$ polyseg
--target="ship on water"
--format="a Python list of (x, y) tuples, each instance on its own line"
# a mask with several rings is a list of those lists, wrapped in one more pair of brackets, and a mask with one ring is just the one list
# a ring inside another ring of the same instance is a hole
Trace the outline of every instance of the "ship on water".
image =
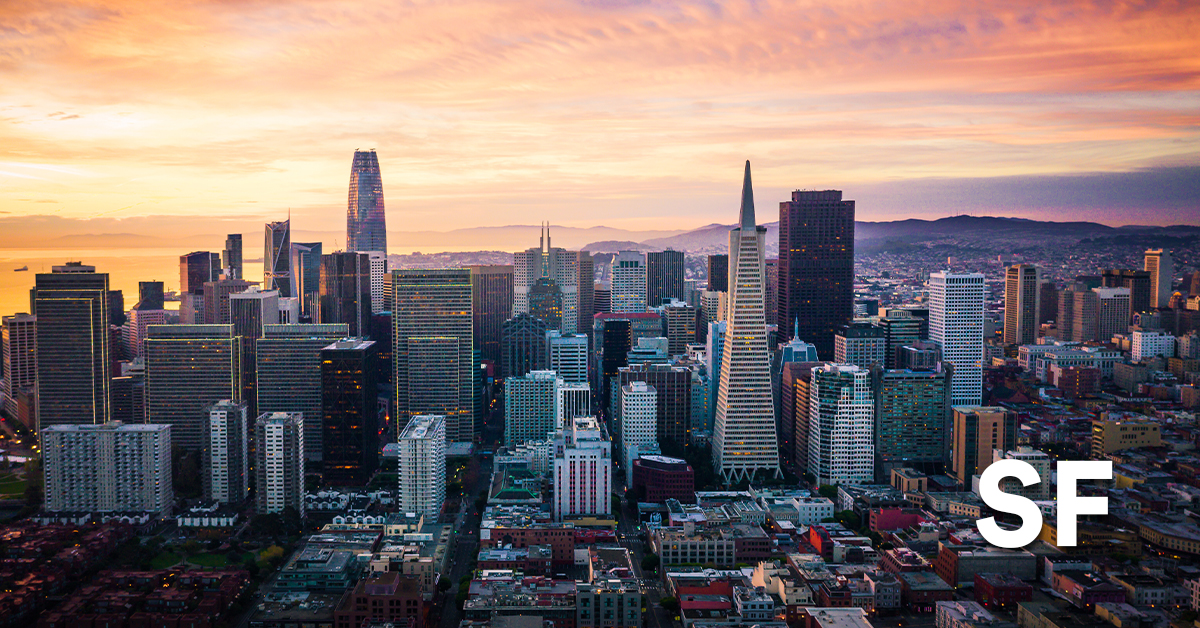
[(14, 269), (14, 272), (21, 272), (28, 271), (28, 266), (22, 266), (22, 267)]

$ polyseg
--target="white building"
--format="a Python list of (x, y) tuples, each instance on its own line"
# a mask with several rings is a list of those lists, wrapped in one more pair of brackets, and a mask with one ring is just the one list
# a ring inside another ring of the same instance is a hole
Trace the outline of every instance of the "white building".
[(518, 445), (527, 441), (547, 440), (548, 434), (556, 430), (557, 408), (557, 389), (561, 381), (553, 370), (532, 371), (520, 377), (510, 377), (505, 380), (505, 444), (511, 446)]
[(1079, 342), (1069, 341), (1051, 340), (1038, 344), (1029, 344), (1018, 346), (1018, 363), (1022, 370), (1028, 372), (1033, 371), (1036, 367), (1036, 359), (1045, 354), (1079, 347)]
[(50, 512), (151, 512), (169, 515), (174, 501), (172, 478), (171, 425), (141, 424), (128, 425), (114, 421), (105, 424), (57, 425), (46, 427), (41, 434), (45, 498), (45, 509)]
[(657, 448), (658, 444), (657, 425), (657, 390), (643, 381), (635, 381), (621, 387), (620, 398), (620, 430), (622, 462), (631, 478), (633, 460), (638, 457), (638, 451), (650, 446)]
[(281, 512), (289, 506), (295, 508), (302, 517), (304, 513), (304, 495), (305, 465), (303, 417), (301, 413), (274, 412), (261, 414), (256, 420), (255, 428), (256, 440), (256, 497), (257, 513), (262, 514)]
[(647, 279), (646, 258), (645, 254), (634, 251), (619, 251), (612, 261), (611, 270), (612, 275), (611, 288), (611, 313), (640, 313), (646, 311), (647, 303)]
[(612, 466), (611, 441), (595, 417), (577, 417), (572, 419), (566, 428), (557, 432), (554, 439), (554, 473), (553, 513), (556, 522), (568, 517), (586, 515), (611, 516)]
[(1160, 356), (1166, 358), (1175, 357), (1176, 351), (1176, 337), (1164, 331), (1132, 331), (1131, 356), (1133, 361), (1138, 362), (1144, 359)]
[(960, 601), (939, 601), (935, 603), (936, 611), (935, 628), (975, 628), (979, 626), (998, 622), (997, 618), (981, 605), (975, 602), (958, 600)]
[(569, 383), (588, 383), (588, 337), (581, 334), (563, 334), (558, 330), (549, 330), (546, 335), (547, 341), (548, 360), (549, 370), (555, 371), (562, 380)]
[(555, 418), (555, 429), (562, 429), (569, 424), (568, 421), (573, 418), (591, 415), (591, 387), (586, 383), (567, 383), (560, 379), (556, 387)]
[(1048, 381), (1051, 372), (1054, 367), (1064, 368), (1074, 366), (1097, 368), (1101, 373), (1102, 378), (1112, 378), (1115, 364), (1124, 361), (1123, 352), (1102, 347), (1086, 346), (1078, 347), (1061, 347), (1057, 350), (1044, 353), (1034, 359), (1034, 373), (1039, 380)]
[(167, 324), (167, 311), (160, 309), (139, 309), (135, 307), (128, 312), (127, 320), (122, 330), (122, 338), (126, 353), (131, 358), (144, 357), (144, 342), (147, 335), (147, 328), (151, 325), (160, 325)]
[(17, 417), (17, 392), (23, 388), (33, 388), (37, 380), (37, 349), (36, 316), (22, 313), (3, 317), (0, 329), (0, 337), (3, 365), (3, 376), (0, 380), (0, 405), (9, 417)]
[(445, 417), (433, 415), (419, 415), (412, 418), (399, 437), (398, 478), (399, 476), (398, 493), (399, 513), (420, 513), (436, 518), (443, 508), (446, 496), (446, 436)]
[[(369, 278), (372, 312), (384, 312), (385, 278), (387, 271), (387, 253), (382, 251), (367, 251), (369, 262)], [(298, 323), (298, 319), (290, 322)]]
[(824, 497), (798, 497), (793, 499), (798, 514), (795, 524), (807, 526), (819, 524), (826, 519), (834, 516), (835, 506), (833, 501)]
[(951, 405), (980, 405), (982, 401), (982, 385), (984, 301), (984, 275), (977, 273), (956, 273), (949, 271), (931, 273), (929, 280), (929, 339), (940, 343), (943, 360), (953, 364)]
[(1162, 249), (1146, 250), (1144, 260), (1144, 269), (1150, 273), (1151, 285), (1151, 308), (1167, 308), (1169, 303), (1174, 273), (1174, 266), (1171, 253)]
[(1043, 452), (1026, 446), (1020, 446), (1015, 450), (1005, 451), (997, 449), (993, 451), (993, 462), (1005, 459), (1019, 460), (1027, 463), (1034, 467), (1040, 479), (1038, 483), (1027, 486), (1022, 486), (1021, 482), (1015, 478), (1006, 478), (1001, 480), (1000, 488), (1003, 492), (1014, 495), (1020, 495), (1032, 500), (1050, 500), (1054, 494), (1051, 489), (1051, 458)]
[(700, 309), (705, 322), (709, 324), (726, 320), (728, 304), (728, 293), (724, 291), (714, 291), (706, 290), (701, 293), (700, 300)]
[(244, 401), (221, 400), (205, 409), (208, 416), (205, 426), (202, 472), (205, 497), (226, 504), (238, 504), (247, 499), (249, 488), (247, 405)]
[(828, 364), (813, 368), (809, 396), (809, 437), (808, 470), (816, 476), (818, 484), (871, 484), (874, 479), (874, 400), (871, 390), (870, 371), (854, 365)]

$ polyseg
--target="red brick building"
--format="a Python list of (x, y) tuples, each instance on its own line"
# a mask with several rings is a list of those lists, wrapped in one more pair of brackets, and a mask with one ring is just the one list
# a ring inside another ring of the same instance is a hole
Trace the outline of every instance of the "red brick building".
[(335, 612), (335, 628), (359, 628), (366, 622), (403, 622), (410, 619), (420, 626), (424, 623), (421, 583), (419, 576), (395, 572), (379, 572), (359, 582), (343, 600), (342, 604)]
[(647, 455), (633, 461), (632, 468), (632, 489), (637, 501), (649, 503), (664, 503), (668, 499), (675, 499), (682, 503), (689, 504), (696, 504), (694, 470), (684, 460), (656, 455)]
[(1081, 396), (1094, 393), (1099, 390), (1100, 372), (1097, 368), (1077, 366), (1059, 368), (1055, 367), (1051, 368), (1052, 383), (1060, 389), (1065, 399), (1075, 399)]
[(974, 577), (974, 598), (976, 602), (989, 609), (1008, 609), (1018, 603), (1032, 601), (1033, 587), (1010, 573), (977, 573)]

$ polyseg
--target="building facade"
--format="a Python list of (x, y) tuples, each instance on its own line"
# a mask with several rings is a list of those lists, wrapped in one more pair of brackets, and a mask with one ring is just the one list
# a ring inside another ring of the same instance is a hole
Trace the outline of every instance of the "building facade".
[(638, 313), (645, 312), (647, 307), (647, 277), (646, 256), (640, 252), (632, 251), (619, 251), (612, 261), (611, 271), (612, 275), (611, 292), (611, 313)]
[(319, 286), (320, 322), (326, 324), (342, 323), (347, 325), (349, 335), (354, 337), (368, 335), (370, 317), (373, 311), (372, 306), (370, 257), (365, 253), (335, 252), (321, 257)]
[(813, 369), (809, 394), (808, 459), (808, 472), (816, 476), (818, 484), (870, 484), (875, 478), (874, 409), (869, 371), (854, 365), (827, 364)]
[(650, 307), (657, 307), (674, 300), (684, 301), (687, 295), (684, 294), (684, 252), (668, 249), (661, 252), (650, 252), (646, 254), (646, 304)]
[(956, 478), (966, 487), (971, 486), (973, 476), (982, 474), (993, 461), (993, 449), (1015, 450), (1018, 424), (1016, 412), (1000, 407), (956, 406), (953, 410), (953, 470)]
[(413, 418), (400, 434), (398, 467), (399, 488), (398, 497), (399, 511), (403, 513), (419, 513), (436, 518), (443, 508), (446, 497), (446, 438), (444, 417), (431, 415), (420, 415)]
[(223, 400), (208, 407), (204, 435), (204, 447), (201, 467), (204, 497), (224, 504), (240, 504), (248, 497), (249, 485), (249, 438), (247, 404), (241, 401)]
[(32, 392), (36, 386), (37, 378), (37, 317), (26, 313), (21, 313), (11, 316), (6, 316), (0, 319), (0, 349), (3, 362), (3, 376), (0, 380), (0, 406), (8, 417), (17, 418), (17, 408), (18, 392), (25, 390)]
[(146, 340), (146, 395), (147, 423), (171, 425), (170, 434), (174, 444), (187, 451), (198, 452), (204, 447), (204, 423), (208, 418), (205, 408), (222, 400), (242, 400), (242, 338), (234, 333), (233, 325), (164, 325), (149, 327)]
[(553, 477), (554, 481), (553, 513), (556, 521), (578, 516), (590, 516), (609, 517), (612, 513), (612, 465), (611, 442), (598, 420), (593, 417), (579, 417), (570, 420), (554, 437)]
[(292, 258), (290, 228), (290, 218), (285, 221), (267, 223), (265, 229), (263, 290), (276, 290), (284, 298), (295, 296), (295, 286), (291, 263)]
[(304, 433), (302, 417), (295, 413), (278, 413), (260, 415), (255, 421), (255, 441), (256, 509), (259, 514), (278, 513), (289, 507), (294, 508), (302, 517), (305, 511), (304, 502), (305, 476)]
[(835, 331), (840, 327), (849, 324), (853, 316), (855, 201), (842, 199), (842, 191), (797, 191), (792, 192), (792, 200), (780, 202), (778, 318), (783, 321), (800, 321), (800, 337), (816, 345), (819, 356), (827, 360), (833, 355)]
[(513, 309), (514, 281), (514, 267), (510, 265), (471, 265), (473, 335), (481, 359), (499, 366), (501, 359), (501, 348), (502, 326), (512, 315)]
[(35, 317), (39, 318), (36, 327), (36, 391), (38, 429), (63, 424), (103, 424), (111, 419), (110, 394), (110, 347), (108, 298), (109, 278), (106, 273), (96, 273), (94, 267), (70, 261), (65, 266), (54, 266), (51, 273), (37, 273), (31, 297)]
[(1017, 264), (1007, 268), (1005, 278), (1005, 302), (1003, 340), (1005, 344), (1033, 344), (1037, 338), (1040, 325), (1041, 301), (1041, 272), (1038, 267), (1028, 264)]
[(357, 338), (349, 338), (331, 343), (321, 350), (322, 408), (322, 476), (325, 483), (335, 485), (363, 486), (367, 484), (378, 466), (381, 430), (376, 382), (378, 350), (374, 341)]
[(304, 423), (306, 452), (305, 457), (318, 469), (322, 458), (322, 350), (333, 342), (349, 336), (347, 324), (329, 324), (265, 325), (262, 338), (257, 339), (257, 398), (260, 415), (280, 412), (300, 414)]
[(170, 515), (174, 500), (172, 479), (171, 426), (155, 424), (124, 425), (118, 421), (95, 425), (52, 425), (42, 429), (41, 434), (45, 497), (45, 509), (49, 512), (149, 512), (165, 516)]
[(930, 315), (929, 326), (930, 340), (939, 343), (944, 361), (953, 366), (951, 395), (953, 405), (979, 405), (982, 401), (982, 367), (983, 363), (984, 275), (977, 273), (954, 273), (947, 270), (930, 274), (929, 283)]

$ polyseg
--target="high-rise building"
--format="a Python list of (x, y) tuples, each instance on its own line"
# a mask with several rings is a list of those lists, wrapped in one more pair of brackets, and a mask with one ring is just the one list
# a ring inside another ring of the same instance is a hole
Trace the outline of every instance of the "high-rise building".
[(146, 309), (163, 309), (165, 306), (165, 295), (163, 282), (159, 281), (139, 281), (139, 298), (137, 303), (142, 305)]
[(432, 414), (446, 417), (448, 442), (473, 442), (477, 399), (475, 385), (476, 373), (473, 341), (470, 270), (464, 269), (413, 269), (392, 271), (393, 309), (393, 360), (396, 398), (395, 413), (398, 430), (407, 424), (408, 418), (420, 414)]
[(597, 282), (593, 286), (593, 296), (594, 310), (593, 314), (608, 313), (612, 313), (612, 300), (611, 283)]
[(1028, 499), (1041, 501), (1054, 499), (1051, 489), (1052, 481), (1052, 462), (1050, 456), (1043, 452), (1026, 446), (1020, 446), (1013, 450), (994, 449), (993, 454), (993, 461), (1006, 460), (1017, 460), (1027, 463), (1037, 471), (1040, 481), (1025, 487), (1022, 482), (1015, 478), (1005, 478), (1000, 480), (1000, 490), (1009, 495), (1018, 495)]
[(194, 324), (231, 324), (230, 303), (230, 295), (244, 292), (257, 285), (256, 283), (240, 279), (221, 278), (204, 284), (203, 302), (204, 306), (200, 318), (196, 320)]
[(239, 398), (247, 402), (250, 415), (257, 416), (257, 400), (256, 341), (263, 336), (263, 332), (266, 325), (279, 323), (279, 306), (280, 294), (275, 290), (261, 290), (253, 286), (244, 291), (230, 295), (230, 321), (233, 326), (233, 335), (241, 337), (242, 394)]
[(778, 306), (779, 264), (779, 258), (767, 258), (764, 263), (765, 281), (765, 303), (766, 321), (767, 325), (778, 325)]
[(357, 338), (349, 338), (335, 342), (321, 350), (322, 404), (322, 466), (324, 483), (335, 485), (365, 486), (378, 466), (380, 425), (377, 395), (377, 350), (374, 341)]
[(248, 496), (249, 485), (248, 422), (247, 406), (244, 401), (222, 400), (206, 408), (207, 419), (204, 424), (202, 470), (204, 497), (225, 504), (241, 504)]
[(1150, 310), (1153, 298), (1151, 293), (1152, 287), (1151, 273), (1145, 270), (1107, 269), (1102, 272), (1102, 287), (1109, 288), (1126, 288), (1130, 290), (1130, 298), (1128, 318), (1127, 323), (1132, 320), (1134, 314)]
[(784, 321), (800, 321), (800, 336), (817, 346), (818, 353), (824, 360), (832, 356), (836, 329), (850, 323), (853, 314), (855, 201), (842, 199), (842, 191), (796, 191), (792, 192), (792, 201), (780, 202), (778, 318)]
[(586, 383), (574, 383), (566, 382), (560, 379), (557, 384), (556, 397), (555, 424), (557, 429), (561, 429), (568, 424), (569, 420), (573, 418), (592, 415), (591, 406), (591, 387)]
[(529, 307), (528, 312), (531, 316), (540, 319), (546, 323), (548, 329), (562, 329), (563, 307), (563, 296), (554, 280), (546, 277), (541, 277), (529, 288), (528, 297)]
[(730, 232), (730, 293), (712, 444), (715, 467), (727, 484), (754, 477), (758, 471), (780, 475), (779, 455), (772, 395), (769, 354), (765, 316), (765, 288), (764, 257), (766, 228), (756, 224), (749, 160), (744, 173), (739, 225)]
[(618, 368), (628, 365), (628, 355), (642, 339), (661, 337), (663, 333), (662, 319), (658, 314), (651, 312), (638, 313), (598, 313), (593, 319), (594, 355), (597, 389), (602, 407), (608, 408), (610, 397), (615, 388), (611, 386), (611, 379), (616, 376)]
[(323, 247), (321, 242), (301, 243), (292, 242), (292, 267), (295, 273), (296, 283), (296, 295), (300, 300), (300, 310), (303, 317), (309, 322), (319, 322), (320, 294), (320, 280)]
[(385, 295), (388, 285), (384, 278), (387, 274), (388, 266), (386, 254), (379, 251), (372, 251), (367, 253), (369, 265), (369, 282), (370, 302), (372, 311), (384, 311)]
[(500, 373), (502, 377), (515, 377), (524, 375), (530, 371), (545, 370), (548, 366), (547, 334), (548, 328), (546, 322), (527, 313), (520, 313), (504, 322), (501, 327), (501, 350)]
[[(536, 284), (542, 279), (552, 280), (561, 297), (561, 321), (558, 328), (564, 333), (577, 333), (580, 320), (579, 299), (580, 257), (577, 252), (552, 247), (549, 226), (545, 225), (542, 230), (540, 245), (514, 254), (513, 303), (513, 314), (524, 313), (533, 313), (533, 305), (529, 299)], [(550, 287), (544, 283), (541, 288), (544, 292)]]
[(853, 365), (827, 364), (813, 368), (809, 392), (808, 471), (817, 477), (817, 484), (870, 484), (874, 479), (874, 406), (871, 390), (870, 372)]
[(54, 266), (51, 273), (38, 273), (32, 295), (33, 315), (37, 317), (37, 377), (36, 392), (38, 429), (60, 424), (103, 424), (111, 418), (110, 399), (110, 348), (108, 295), (109, 277), (77, 262), (69, 262), (63, 266)]
[(292, 413), (301, 416), (304, 424), (306, 452), (305, 457), (319, 470), (322, 459), (322, 350), (334, 342), (348, 336), (348, 325), (341, 324), (310, 324), (264, 325), (263, 336), (257, 340), (257, 393), (258, 409), (261, 414)]
[(578, 289), (578, 308), (577, 333), (581, 333), (590, 337), (592, 330), (592, 318), (596, 312), (595, 305), (595, 266), (594, 259), (589, 251), (584, 250), (575, 252), (578, 277), (577, 283)]
[(1135, 362), (1156, 357), (1170, 358), (1175, 357), (1177, 341), (1176, 337), (1170, 333), (1159, 330), (1150, 331), (1142, 330), (1136, 330), (1131, 333), (1131, 346), (1130, 357)]
[(112, 377), (110, 384), (112, 420), (129, 424), (144, 423), (146, 417), (145, 394), (145, 362), (143, 358), (121, 363), (121, 370), (119, 375)]
[(1040, 323), (1047, 323), (1056, 322), (1057, 318), (1059, 298), (1059, 291), (1056, 283), (1052, 280), (1043, 280), (1040, 289), (1041, 296), (1038, 317)]
[(726, 254), (708, 255), (708, 281), (707, 290), (714, 292), (728, 292), (728, 283), (729, 255)]
[(1174, 274), (1174, 266), (1171, 253), (1162, 249), (1154, 249), (1145, 251), (1144, 264), (1144, 269), (1150, 276), (1151, 309), (1167, 308), (1172, 294), (1172, 286)]
[(513, 315), (514, 273), (512, 265), (479, 265), (469, 267), (471, 272), (473, 333), (476, 345), (482, 360), (499, 366), (501, 361), (501, 339), (503, 323)]
[(687, 352), (687, 345), (696, 343), (697, 317), (697, 308), (680, 301), (676, 300), (656, 308), (664, 318), (669, 347), (668, 351), (670, 356), (681, 356)]
[(446, 497), (446, 438), (445, 417), (433, 415), (417, 415), (412, 418), (399, 436), (399, 453), (397, 466), (399, 481), (397, 495), (400, 513), (420, 513), (429, 518), (436, 518), (442, 511)]
[(621, 444), (621, 458), (628, 474), (632, 474), (632, 462), (639, 457), (639, 452), (650, 450), (657, 452), (659, 447), (657, 428), (657, 392), (655, 388), (643, 381), (633, 381), (620, 387), (619, 402), (620, 413), (619, 428)]
[(950, 407), (950, 374), (948, 369), (938, 368), (934, 370), (884, 369), (876, 365), (871, 371), (873, 381), (875, 422), (874, 437), (876, 462), (875, 481), (887, 481), (893, 468), (910, 467), (928, 474), (942, 474), (949, 457), (952, 430)]
[(229, 271), (228, 277), (231, 279), (239, 279), (243, 278), (243, 255), (242, 234), (228, 234), (225, 243), (225, 247), (222, 259), (222, 268)]
[(646, 305), (650, 307), (657, 307), (676, 299), (682, 301), (686, 299), (684, 292), (684, 255), (682, 251), (675, 251), (669, 248), (661, 252), (650, 252), (646, 254)]
[(41, 432), (45, 509), (50, 512), (148, 512), (166, 516), (170, 515), (174, 500), (172, 477), (171, 426), (151, 424), (126, 425), (116, 421), (91, 425), (73, 425), (63, 424), (47, 426)]
[(706, 358), (706, 369), (709, 379), (709, 398), (708, 403), (710, 414), (704, 430), (709, 431), (713, 429), (715, 421), (717, 397), (722, 369), (722, 354), (724, 349), (726, 325), (724, 321), (708, 323), (705, 358)]
[(644, 254), (636, 251), (620, 251), (613, 259), (611, 265), (611, 312), (616, 313), (638, 313), (646, 311), (647, 303), (647, 291), (646, 258)]
[(547, 363), (548, 369), (556, 372), (560, 378), (569, 383), (588, 383), (588, 359), (589, 349), (587, 336), (580, 334), (563, 335), (556, 330), (546, 331), (546, 337), (548, 357)]
[(1108, 342), (1116, 334), (1126, 333), (1129, 327), (1130, 297), (1131, 292), (1129, 288), (1118, 287), (1114, 288), (1096, 288), (1088, 290), (1073, 290), (1063, 294), (1071, 297), (1064, 301), (1070, 303), (1072, 308), (1069, 340), (1081, 342), (1094, 341)]
[(199, 452), (203, 447), (204, 422), (208, 418), (204, 409), (221, 400), (240, 400), (242, 392), (241, 379), (242, 338), (234, 334), (233, 325), (164, 325), (148, 327), (145, 343), (147, 423), (170, 425), (173, 443), (188, 451)]
[(691, 409), (691, 371), (685, 367), (660, 364), (631, 363), (629, 367), (619, 368), (619, 380), (621, 387), (636, 381), (645, 382), (656, 391), (656, 433), (659, 441), (670, 441), (680, 447), (685, 447), (689, 445)]
[(3, 365), (3, 378), (0, 378), (0, 406), (7, 417), (17, 418), (17, 409), (18, 393), (23, 390), (32, 391), (37, 385), (37, 317), (26, 313), (20, 313), (12, 316), (6, 316), (0, 319), (0, 337)]
[(907, 310), (888, 310), (888, 315), (878, 319), (877, 326), (883, 331), (885, 342), (884, 367), (890, 369), (897, 368), (898, 352), (901, 347), (907, 346), (921, 339), (922, 320), (913, 316)]
[(780, 376), (780, 427), (779, 432), (781, 457), (791, 463), (793, 469), (800, 473), (808, 468), (808, 440), (810, 405), (808, 393), (812, 377), (813, 368), (824, 365), (814, 360), (783, 363)]
[(289, 219), (285, 221), (267, 223), (265, 229), (263, 290), (278, 290), (279, 296), (286, 297), (295, 296), (295, 280), (292, 270), (292, 255)]
[(956, 478), (966, 486), (972, 486), (972, 476), (981, 474), (992, 463), (993, 449), (1011, 450), (1016, 448), (1018, 422), (1016, 412), (1000, 407), (985, 407), (964, 405), (952, 407), (953, 419), (952, 469)]
[(387, 252), (385, 208), (380, 170), (377, 155), (373, 149), (368, 151), (354, 151), (349, 187), (347, 221), (347, 250), (351, 252)]
[(304, 516), (305, 468), (303, 419), (297, 413), (279, 413), (261, 414), (255, 421), (255, 443), (256, 511), (260, 514), (279, 513), (290, 507), (295, 509), (300, 515)]
[(953, 365), (952, 380), (952, 405), (979, 405), (982, 401), (982, 389), (984, 288), (984, 275), (976, 273), (956, 273), (949, 271), (931, 273), (929, 280), (930, 315), (929, 324), (929, 338), (941, 345), (943, 360)]
[(1036, 340), (1040, 326), (1042, 277), (1040, 269), (1036, 266), (1028, 264), (1016, 264), (1007, 268), (1006, 273), (1005, 306), (1004, 317), (1003, 340), (1005, 344), (1033, 344)]
[(506, 445), (515, 446), (530, 441), (545, 441), (549, 433), (556, 429), (557, 391), (561, 381), (553, 371), (539, 370), (517, 377), (510, 377), (505, 380), (505, 428), (504, 441)]
[(869, 323), (863, 322), (854, 322), (849, 325), (843, 326), (836, 330), (834, 352), (835, 362), (839, 364), (853, 364), (864, 369), (870, 369), (874, 364), (884, 364), (886, 353), (886, 336), (884, 330)]
[(553, 517), (557, 521), (576, 516), (597, 516), (606, 518), (611, 515), (612, 469), (611, 440), (595, 417), (576, 417), (555, 433), (553, 470), (554, 490)]
[(325, 324), (336, 323), (347, 324), (350, 336), (362, 336), (367, 334), (370, 316), (372, 312), (369, 258), (366, 253), (336, 252), (322, 256), (320, 271), (320, 322)]
[(205, 311), (204, 291), (206, 282), (216, 281), (220, 278), (221, 262), (219, 253), (203, 252), (195, 252), (180, 256), (180, 321), (184, 324), (199, 324), (205, 321)]

